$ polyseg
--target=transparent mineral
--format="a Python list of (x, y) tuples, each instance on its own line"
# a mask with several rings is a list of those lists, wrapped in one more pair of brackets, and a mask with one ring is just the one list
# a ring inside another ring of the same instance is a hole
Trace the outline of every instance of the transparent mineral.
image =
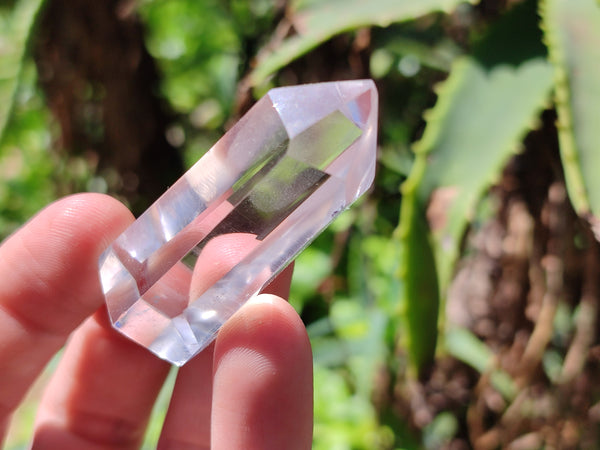
[(111, 321), (116, 329), (174, 365), (182, 365), (209, 344), (225, 321), (274, 277), (338, 215), (359, 197), (372, 184), (376, 164), (377, 92), (370, 79), (284, 87), (271, 90), (184, 175), (108, 247), (99, 260), (100, 277)]

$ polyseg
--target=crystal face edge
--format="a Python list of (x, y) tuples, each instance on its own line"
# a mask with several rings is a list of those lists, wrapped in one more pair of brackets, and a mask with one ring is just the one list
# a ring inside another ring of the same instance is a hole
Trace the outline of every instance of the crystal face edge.
[(110, 246), (100, 258), (100, 276), (111, 321), (119, 331), (173, 364), (182, 365), (210, 343), (223, 323), (278, 273), (334, 219), (369, 187), (374, 178), (377, 122), (377, 94), (372, 80), (357, 80), (273, 89), (264, 97), (202, 158)]

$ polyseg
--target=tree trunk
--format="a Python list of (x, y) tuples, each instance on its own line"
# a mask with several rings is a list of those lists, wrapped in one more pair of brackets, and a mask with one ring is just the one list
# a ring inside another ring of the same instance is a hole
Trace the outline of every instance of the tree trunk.
[(155, 95), (158, 82), (157, 70), (144, 45), (142, 26), (136, 18), (133, 1), (109, 0), (96, 2), (85, 0), (49, 0), (41, 21), (36, 53), (41, 83), (46, 93), (49, 106), (60, 124), (61, 134), (57, 149), (70, 155), (84, 156), (96, 166), (98, 173), (106, 180), (109, 192), (120, 196), (128, 201), (134, 212), (139, 213), (182, 173), (183, 165), (179, 153), (166, 140), (165, 131), (170, 119), (164, 107)]

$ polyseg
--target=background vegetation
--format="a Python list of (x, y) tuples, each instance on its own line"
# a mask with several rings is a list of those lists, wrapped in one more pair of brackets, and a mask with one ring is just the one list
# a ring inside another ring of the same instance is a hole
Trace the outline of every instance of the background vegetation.
[[(600, 4), (594, 0), (288, 0), (105, 0), (1, 0), (0, 5), (0, 237), (6, 236), (49, 201), (75, 191), (102, 191), (118, 197), (138, 213), (208, 149), (237, 117), (272, 86), (352, 78), (375, 78), (381, 96), (379, 170), (373, 190), (359, 205), (343, 214), (297, 261), (291, 301), (305, 321), (313, 344), (315, 368), (315, 449), (470, 448), (593, 448), (600, 439), (600, 355), (598, 317), (600, 255), (598, 241), (600, 199)], [(35, 400), (34, 396), (16, 418), (7, 448), (24, 448)], [(159, 401), (146, 446), (153, 448), (166, 402)]]

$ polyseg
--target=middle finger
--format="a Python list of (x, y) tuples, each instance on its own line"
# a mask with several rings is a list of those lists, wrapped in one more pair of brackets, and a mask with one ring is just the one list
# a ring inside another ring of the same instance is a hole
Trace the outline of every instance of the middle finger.
[(44, 394), (36, 420), (33, 448), (88, 449), (134, 449), (140, 446), (154, 402), (169, 371), (169, 365), (144, 349), (115, 332), (109, 324), (106, 311), (101, 309), (75, 332), (65, 351), (64, 355)]

